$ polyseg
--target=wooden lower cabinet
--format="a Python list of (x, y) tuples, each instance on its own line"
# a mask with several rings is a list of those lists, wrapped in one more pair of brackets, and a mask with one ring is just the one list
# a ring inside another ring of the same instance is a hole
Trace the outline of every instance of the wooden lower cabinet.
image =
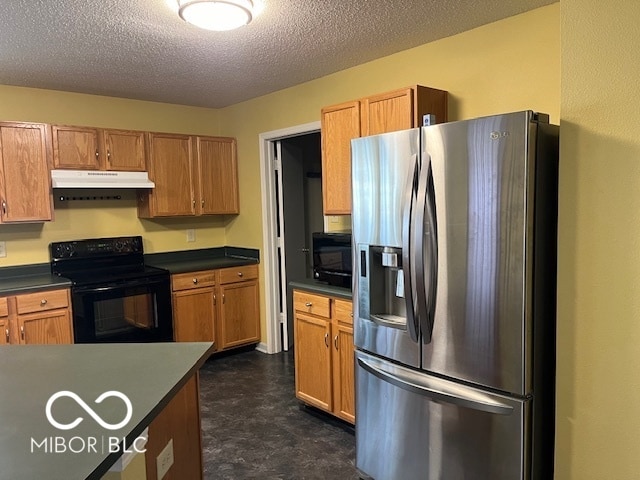
[(1, 333), (0, 344), (73, 344), (73, 332), (69, 293), (68, 289), (59, 289), (4, 297), (0, 298), (0, 323)]
[(227, 349), (260, 341), (259, 304), (258, 284), (257, 280), (250, 280), (219, 286), (222, 301), (220, 306), (219, 329), (220, 349)]
[(146, 479), (151, 480), (156, 480), (158, 476), (156, 459), (166, 446), (169, 441), (173, 440), (173, 464), (162, 478), (166, 480), (203, 479), (202, 447), (199, 400), (198, 377), (196, 373), (169, 402), (149, 426), (148, 439), (145, 456), (146, 460)]
[(206, 270), (172, 275), (174, 334), (174, 340), (179, 341), (213, 341), (217, 351), (239, 347), (259, 342), (260, 338), (260, 325), (258, 271), (257, 264), (212, 270)]
[(295, 290), (294, 295), (294, 350), (296, 397), (303, 402), (326, 411), (350, 423), (355, 423), (355, 386), (354, 363), (353, 324), (351, 313), (351, 301)]
[(73, 344), (70, 313), (68, 309), (59, 309), (46, 312), (23, 315), (18, 315), (18, 327), (20, 334), (20, 344)]
[(217, 308), (215, 287), (216, 283), (216, 270), (205, 270), (171, 275), (172, 293), (174, 340), (188, 342), (203, 341), (216, 343), (215, 330)]
[(294, 348), (296, 396), (304, 402), (327, 411), (332, 411), (332, 380), (330, 338), (331, 326), (329, 320), (305, 314), (297, 311), (295, 315), (294, 335), (295, 341)]

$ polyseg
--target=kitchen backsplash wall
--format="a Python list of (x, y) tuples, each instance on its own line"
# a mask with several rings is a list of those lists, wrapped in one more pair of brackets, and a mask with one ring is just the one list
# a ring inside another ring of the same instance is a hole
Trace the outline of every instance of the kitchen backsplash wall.
[[(134, 191), (110, 191), (109, 194), (122, 196), (122, 200), (86, 200), (54, 201), (55, 213), (54, 221), (42, 224), (0, 225), (0, 241), (6, 241), (7, 258), (0, 258), (0, 266), (8, 266), (32, 263), (44, 263), (49, 261), (48, 244), (52, 242), (88, 238), (96, 238), (117, 236), (142, 235), (146, 253), (205, 248), (225, 245), (225, 224), (233, 219), (223, 216), (202, 218), (177, 218), (154, 220), (138, 220), (135, 196)], [(187, 229), (193, 229), (195, 233), (195, 242), (187, 242)]]

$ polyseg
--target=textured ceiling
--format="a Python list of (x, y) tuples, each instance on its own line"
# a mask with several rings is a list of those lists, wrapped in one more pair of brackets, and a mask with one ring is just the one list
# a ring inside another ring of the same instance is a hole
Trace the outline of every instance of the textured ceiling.
[(384, 56), (555, 2), (550, 0), (262, 0), (258, 6), (262, 11), (249, 25), (231, 32), (209, 32), (185, 23), (177, 15), (176, 0), (4, 0), (0, 13), (0, 84), (17, 85), (207, 107), (222, 107), (282, 89)]

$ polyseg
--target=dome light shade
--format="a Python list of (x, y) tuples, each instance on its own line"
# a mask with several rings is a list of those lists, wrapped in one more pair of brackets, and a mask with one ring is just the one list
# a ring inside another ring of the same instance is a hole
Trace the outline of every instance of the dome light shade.
[(253, 4), (252, 0), (178, 0), (179, 10), (180, 17), (187, 22), (204, 29), (216, 31), (225, 31), (234, 29), (247, 24), (252, 20)]

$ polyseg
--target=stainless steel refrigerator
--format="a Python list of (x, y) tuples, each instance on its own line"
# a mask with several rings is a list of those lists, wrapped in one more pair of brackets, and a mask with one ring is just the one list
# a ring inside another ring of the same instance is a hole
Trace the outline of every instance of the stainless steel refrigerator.
[(353, 273), (356, 358), (356, 465), (363, 478), (382, 480), (417, 479), (436, 480), (547, 480), (553, 478), (555, 367), (555, 317), (558, 149), (558, 127), (549, 124), (547, 115), (524, 111), (356, 139), (352, 143), (354, 269)]

